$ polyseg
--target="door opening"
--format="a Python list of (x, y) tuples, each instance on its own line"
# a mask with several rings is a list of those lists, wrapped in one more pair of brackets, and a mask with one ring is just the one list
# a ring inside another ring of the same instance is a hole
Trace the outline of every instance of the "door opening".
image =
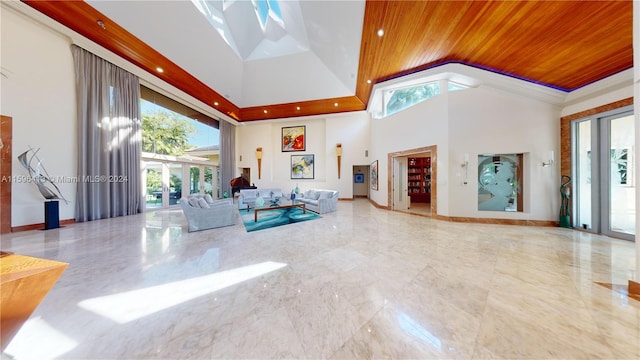
[(401, 211), (426, 216), (432, 216), (436, 214), (436, 198), (437, 194), (436, 181), (437, 177), (436, 162), (437, 146), (432, 146), (401, 151), (388, 154), (389, 166), (388, 177), (389, 175), (388, 204), (392, 211)]

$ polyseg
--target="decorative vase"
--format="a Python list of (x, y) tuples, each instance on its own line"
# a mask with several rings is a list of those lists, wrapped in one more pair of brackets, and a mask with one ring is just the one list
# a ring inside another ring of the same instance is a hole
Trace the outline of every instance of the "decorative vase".
[(296, 184), (295, 191), (296, 196), (298, 193), (299, 195), (299, 189), (298, 184)]
[(256, 200), (256, 205), (261, 206), (263, 206), (265, 202), (264, 197), (263, 199), (260, 195)]

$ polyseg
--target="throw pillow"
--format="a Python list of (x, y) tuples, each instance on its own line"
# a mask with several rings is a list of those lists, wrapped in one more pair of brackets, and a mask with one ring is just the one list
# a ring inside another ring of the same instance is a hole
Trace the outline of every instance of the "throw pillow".
[(319, 199), (327, 199), (331, 198), (332, 192), (326, 191), (320, 191), (319, 194)]
[(197, 198), (195, 197), (191, 197), (188, 199), (189, 205), (195, 208), (200, 208), (200, 206)]
[(211, 195), (209, 194), (205, 194), (204, 198), (206, 201), (206, 202), (210, 204), (213, 203), (213, 199)]
[(207, 202), (204, 198), (199, 198), (198, 201), (199, 207), (202, 208), (210, 208), (209, 204)]

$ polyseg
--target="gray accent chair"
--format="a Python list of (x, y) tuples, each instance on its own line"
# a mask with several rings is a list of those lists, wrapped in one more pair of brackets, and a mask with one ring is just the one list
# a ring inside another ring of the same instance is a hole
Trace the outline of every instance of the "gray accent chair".
[(235, 208), (233, 202), (233, 198), (229, 198), (217, 200), (213, 200), (210, 196), (200, 196), (196, 195), (188, 198), (181, 198), (179, 202), (182, 208), (188, 223), (188, 231), (190, 232), (216, 228), (233, 225), (235, 225)]

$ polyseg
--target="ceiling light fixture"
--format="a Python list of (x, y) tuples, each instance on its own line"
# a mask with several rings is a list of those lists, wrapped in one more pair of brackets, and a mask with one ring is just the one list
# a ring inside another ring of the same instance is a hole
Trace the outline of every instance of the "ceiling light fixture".
[(334, 105), (336, 107), (338, 107), (338, 102), (335, 102)]
[(263, 110), (264, 114), (267, 114), (269, 112), (266, 110), (267, 109)]
[(300, 105), (299, 107), (298, 105), (296, 108), (297, 111), (300, 111), (301, 109)]
[(382, 37), (384, 34), (384, 30), (382, 29), (380, 29), (377, 31), (377, 35), (380, 37)]
[(106, 29), (106, 27), (103, 21), (101, 20), (97, 20), (96, 22), (98, 25), (99, 26), (104, 30)]
[(368, 84), (371, 84), (372, 82), (371, 78), (370, 80), (369, 78), (367, 81)]
[(164, 72), (163, 68), (159, 67), (157, 67), (156, 70), (158, 73), (162, 73)]
[(216, 100), (214, 103), (214, 106), (218, 106), (219, 104)]

